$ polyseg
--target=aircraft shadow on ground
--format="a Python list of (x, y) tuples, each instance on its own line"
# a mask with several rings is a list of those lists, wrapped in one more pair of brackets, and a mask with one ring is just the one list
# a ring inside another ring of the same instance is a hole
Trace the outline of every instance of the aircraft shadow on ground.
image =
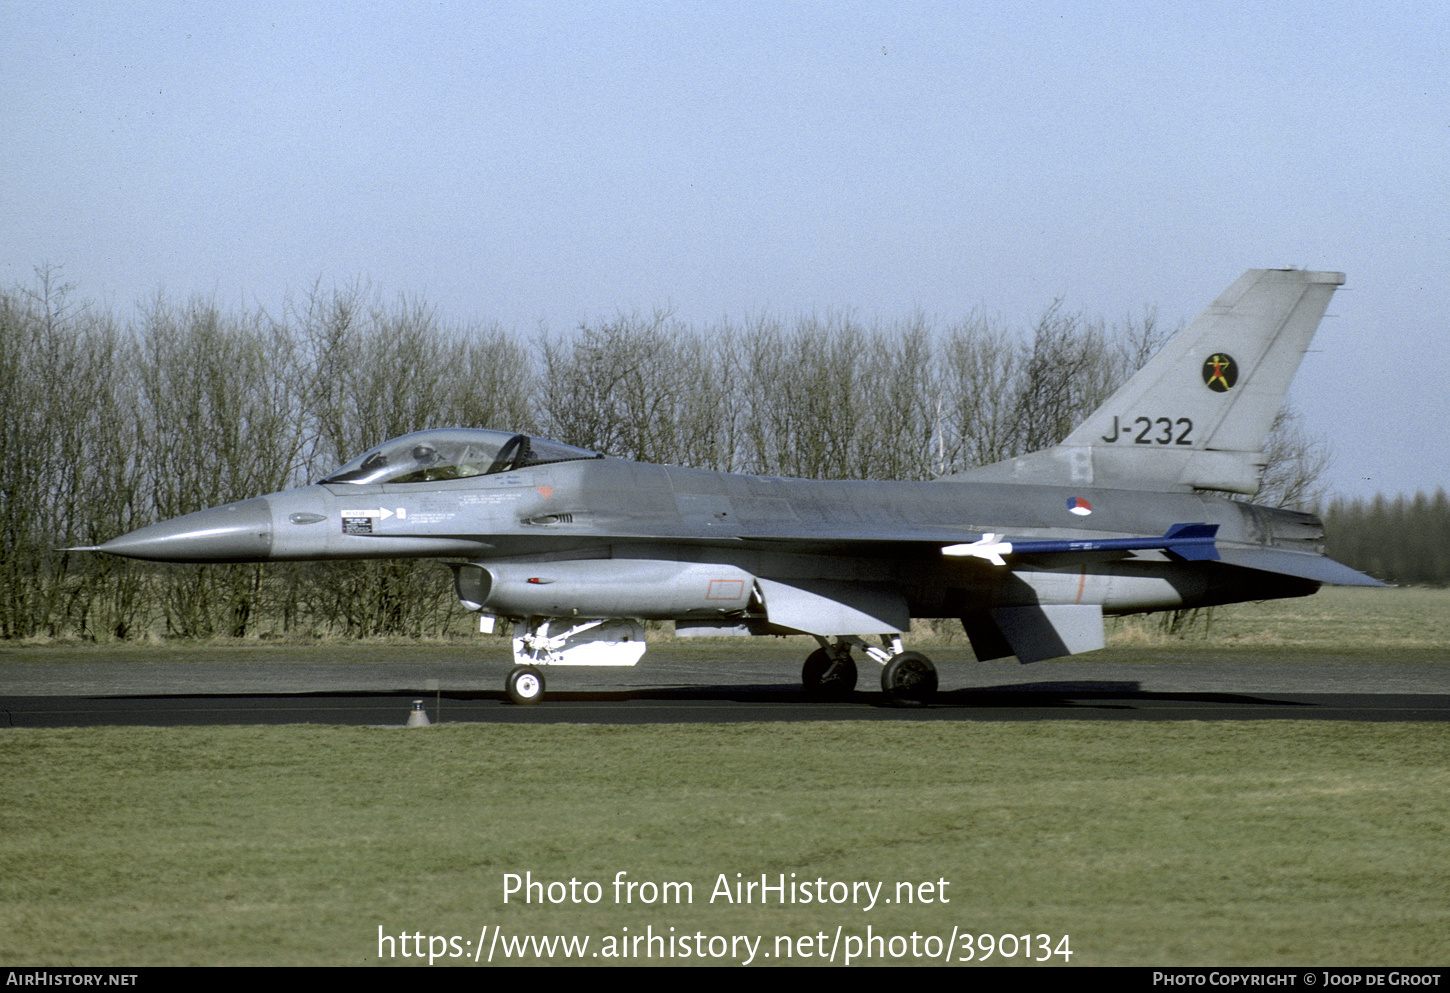
[[(939, 692), (926, 708), (896, 708), (880, 690), (858, 690), (842, 700), (808, 701), (798, 685), (729, 684), (679, 687), (646, 687), (637, 689), (600, 691), (576, 690), (551, 690), (543, 706), (553, 703), (656, 702), (735, 702), (753, 704), (771, 703), (819, 706), (824, 709), (839, 707), (843, 704), (872, 706), (889, 709), (928, 709), (958, 708), (975, 709), (1108, 708), (1132, 709), (1136, 703), (1173, 702), (1196, 704), (1258, 706), (1313, 706), (1307, 702), (1244, 694), (1217, 692), (1167, 692), (1143, 690), (1137, 681), (1052, 682), (964, 688)], [(507, 702), (506, 694), (496, 691), (443, 693), (444, 699)]]
[(455, 723), (568, 723), (583, 720), (608, 723), (654, 723), (844, 719), (1040, 719), (1051, 715), (1135, 719), (1238, 719), (1287, 716), (1286, 707), (1307, 718), (1338, 707), (1328, 699), (1284, 699), (1278, 696), (1219, 692), (1147, 692), (1135, 681), (1056, 682), (963, 688), (940, 693), (927, 707), (897, 707), (882, 692), (862, 690), (838, 701), (809, 701), (797, 684), (707, 685), (551, 692), (541, 706), (516, 706), (501, 691), (379, 691), (179, 695), (149, 694), (97, 697), (26, 697), (0, 700), (0, 727), (73, 727), (103, 725), (192, 726), (219, 724), (399, 724), (418, 700), (431, 719)]

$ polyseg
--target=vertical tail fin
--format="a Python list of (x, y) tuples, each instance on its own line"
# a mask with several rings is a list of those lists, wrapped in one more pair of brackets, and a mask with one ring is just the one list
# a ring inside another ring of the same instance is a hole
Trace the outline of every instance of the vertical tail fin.
[(1342, 273), (1289, 270), (1249, 270), (1220, 296), (1203, 313), (1169, 340), (1164, 347), (1061, 443), (1053, 448), (957, 474), (950, 479), (1145, 489), (1213, 489), (1252, 494), (1257, 492), (1265, 462), (1262, 450), (1285, 393), (1322, 318), (1334, 289), (1345, 281)]

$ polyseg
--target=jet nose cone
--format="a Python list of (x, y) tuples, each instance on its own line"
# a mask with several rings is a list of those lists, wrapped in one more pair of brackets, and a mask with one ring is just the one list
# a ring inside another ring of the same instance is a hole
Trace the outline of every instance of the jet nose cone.
[(260, 562), (270, 558), (273, 534), (271, 505), (266, 498), (255, 498), (194, 513), (145, 527), (103, 543), (98, 550), (125, 557), (168, 562)]

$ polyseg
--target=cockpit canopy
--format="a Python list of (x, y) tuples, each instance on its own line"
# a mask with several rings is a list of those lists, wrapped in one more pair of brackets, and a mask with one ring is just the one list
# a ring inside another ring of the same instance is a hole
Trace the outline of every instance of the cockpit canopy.
[(502, 431), (456, 428), (415, 432), (389, 441), (356, 458), (322, 479), (321, 483), (404, 483), (427, 482), (488, 475), (553, 462), (603, 458), (598, 453), (558, 442)]

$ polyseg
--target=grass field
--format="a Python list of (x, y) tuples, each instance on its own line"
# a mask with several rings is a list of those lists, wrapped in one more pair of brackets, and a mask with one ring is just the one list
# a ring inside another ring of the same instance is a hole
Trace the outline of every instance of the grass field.
[[(1450, 649), (1450, 590), (1426, 588), (1365, 588), (1325, 587), (1311, 597), (1238, 604), (1217, 608), (1187, 633), (1182, 643), (1229, 650), (1244, 646), (1271, 646), (1334, 650)], [(1159, 615), (1136, 615), (1111, 623), (1109, 645), (1153, 644), (1168, 645), (1176, 641), (1157, 632)]]
[[(598, 965), (629, 949), (674, 963), (700, 961), (778, 963), (788, 944), (795, 962), (835, 945), (838, 963), (854, 938), (858, 963), (917, 962), (981, 952), (980, 935), (1010, 936), (988, 962), (1025, 962), (1024, 952), (1057, 964), (1445, 965), (1450, 959), (1450, 736), (1441, 725), (1304, 722), (1093, 723), (860, 723), (602, 726), (443, 725), (425, 730), (313, 727), (39, 730), (0, 731), (0, 959), (13, 964), (354, 964), (427, 962), (431, 935), (438, 964), (470, 962), (481, 933), (500, 962), (498, 936), (588, 936), (582, 961)], [(1444, 591), (1328, 591), (1332, 596), (1221, 611), (1203, 644), (1232, 653), (1234, 641), (1342, 648), (1445, 645)], [(827, 903), (711, 901), (718, 884), (761, 880), (817, 884)], [(503, 892), (510, 873), (558, 885), (527, 904)], [(627, 883), (689, 883), (692, 890), (635, 888), (632, 902), (616, 902), (615, 878)], [(1337, 628), (1353, 612), (1374, 635)], [(519, 961), (566, 961), (528, 947)]]

